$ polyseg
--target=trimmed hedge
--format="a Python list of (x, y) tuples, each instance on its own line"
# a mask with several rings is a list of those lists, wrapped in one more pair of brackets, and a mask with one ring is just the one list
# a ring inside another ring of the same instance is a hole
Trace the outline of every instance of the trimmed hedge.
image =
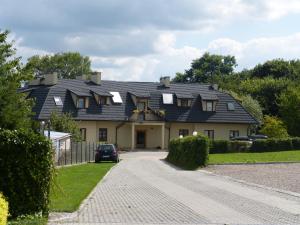
[(211, 140), (210, 143), (210, 148), (209, 152), (210, 154), (221, 153), (232, 153), (245, 152), (249, 151), (250, 145), (249, 143), (242, 141), (237, 141), (219, 140)]
[(274, 139), (258, 140), (254, 141), (250, 149), (251, 152), (265, 152), (282, 151), (286, 151), (296, 149), (300, 149), (299, 142), (300, 144), (299, 138), (291, 138), (287, 139)]
[(0, 225), (5, 225), (7, 224), (8, 210), (8, 203), (4, 197), (2, 193), (0, 193)]
[(169, 144), (169, 152), (166, 160), (171, 163), (184, 169), (192, 170), (197, 168), (201, 166), (203, 167), (207, 165), (208, 161), (209, 145), (209, 141), (207, 137), (200, 135), (195, 136), (188, 136), (183, 138), (179, 138), (171, 140)]
[(40, 213), (47, 216), (48, 212), (49, 195), (50, 185), (54, 169), (53, 164), (53, 153), (50, 142), (42, 135), (27, 131), (21, 130), (12, 131), (0, 129), (0, 190), (6, 197), (9, 203), (9, 212), (11, 217), (14, 218), (21, 215)]

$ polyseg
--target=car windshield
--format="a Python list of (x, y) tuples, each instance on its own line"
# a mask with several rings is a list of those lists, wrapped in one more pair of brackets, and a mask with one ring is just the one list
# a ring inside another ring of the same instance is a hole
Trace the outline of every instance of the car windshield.
[(112, 145), (100, 145), (99, 148), (101, 151), (113, 151), (114, 149)]

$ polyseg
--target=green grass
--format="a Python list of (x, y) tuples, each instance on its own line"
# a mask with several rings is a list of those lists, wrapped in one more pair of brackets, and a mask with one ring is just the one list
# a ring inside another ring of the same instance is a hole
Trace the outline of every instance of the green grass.
[(23, 216), (13, 220), (9, 220), (7, 224), (8, 225), (46, 225), (47, 223), (47, 218), (38, 216), (30, 215), (26, 216)]
[(96, 185), (115, 163), (101, 163), (97, 164), (93, 163), (88, 164), (78, 165), (74, 166), (59, 168), (57, 171), (57, 175), (54, 184), (51, 189), (50, 196), (50, 211), (67, 212), (72, 212), (78, 209), (80, 204), (88, 195)]
[(300, 152), (299, 150), (297, 151), (289, 151), (275, 152), (253, 153), (236, 153), (214, 154), (210, 154), (209, 157), (209, 164), (213, 164), (234, 163), (249, 163), (270, 162), (280, 162), (299, 161), (300, 163)]

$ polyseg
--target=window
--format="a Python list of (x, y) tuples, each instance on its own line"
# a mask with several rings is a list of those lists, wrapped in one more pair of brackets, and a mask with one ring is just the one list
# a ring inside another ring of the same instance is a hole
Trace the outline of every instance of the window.
[(234, 111), (235, 110), (235, 106), (233, 102), (229, 102), (231, 103), (227, 103), (227, 109), (230, 111)]
[(55, 105), (58, 106), (62, 106), (63, 104), (62, 99), (61, 101), (61, 97), (54, 96), (56, 97), (54, 97)]
[(239, 130), (230, 130), (229, 133), (229, 137), (230, 139), (236, 137), (240, 136), (239, 135)]
[(162, 94), (163, 100), (163, 104), (173, 104), (173, 94), (165, 93)]
[(179, 129), (179, 136), (183, 135), (182, 136), (184, 137), (189, 135), (189, 130), (187, 129)]
[(213, 111), (213, 102), (211, 101), (206, 101), (206, 111)]
[(137, 102), (137, 109), (141, 111), (145, 110), (145, 106), (146, 106), (145, 102)]
[(102, 142), (107, 142), (107, 128), (99, 128), (99, 141)]
[(85, 98), (78, 98), (77, 103), (77, 107), (80, 108), (85, 108)]
[(210, 139), (214, 139), (214, 130), (204, 130), (204, 134), (210, 138)]
[(189, 103), (188, 99), (181, 99), (181, 107), (189, 107)]
[(119, 92), (110, 92), (111, 95), (113, 95), (112, 99), (114, 103), (122, 103), (123, 102)]
[(81, 139), (82, 141), (86, 141), (86, 128), (80, 128)]
[(99, 96), (99, 104), (102, 105), (106, 105), (107, 103), (107, 98), (103, 96)]

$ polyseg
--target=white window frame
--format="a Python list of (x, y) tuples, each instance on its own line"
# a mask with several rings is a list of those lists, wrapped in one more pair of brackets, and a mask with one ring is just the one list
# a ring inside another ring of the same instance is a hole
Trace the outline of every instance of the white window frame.
[(60, 96), (54, 96), (55, 105), (58, 106), (63, 106), (63, 104), (62, 100)]
[(163, 93), (162, 96), (163, 100), (163, 104), (173, 104), (173, 94), (169, 93)]
[(116, 103), (123, 103), (121, 96), (119, 92), (110, 92), (111, 95), (113, 95), (112, 98), (113, 102)]

